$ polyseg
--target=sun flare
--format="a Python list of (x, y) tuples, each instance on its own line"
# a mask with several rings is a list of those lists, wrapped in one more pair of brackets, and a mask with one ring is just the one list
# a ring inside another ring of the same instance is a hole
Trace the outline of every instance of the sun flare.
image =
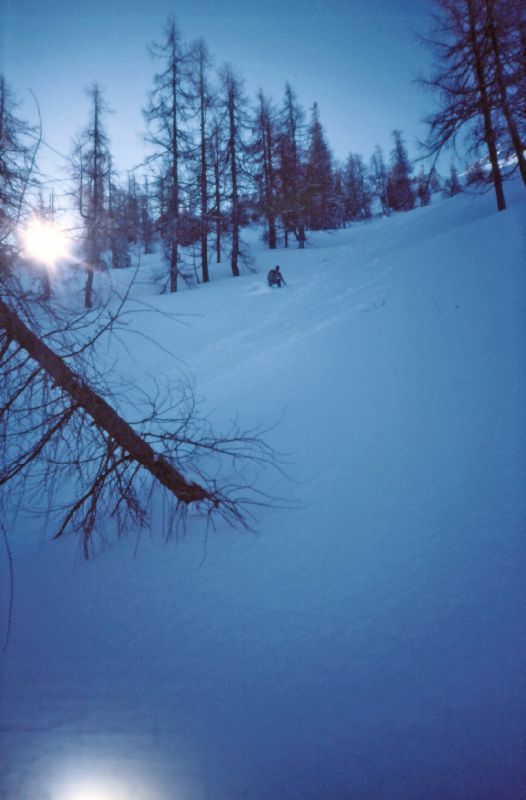
[(23, 232), (23, 238), (25, 254), (29, 257), (42, 263), (49, 267), (53, 266), (60, 260), (68, 255), (66, 238), (63, 231), (53, 224), (35, 218)]

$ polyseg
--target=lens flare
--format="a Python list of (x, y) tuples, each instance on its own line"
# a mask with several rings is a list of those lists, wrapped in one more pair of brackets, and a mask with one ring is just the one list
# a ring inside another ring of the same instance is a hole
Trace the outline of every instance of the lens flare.
[(23, 232), (23, 238), (25, 255), (44, 264), (48, 267), (52, 267), (59, 261), (68, 256), (67, 244), (65, 235), (56, 225), (38, 219), (34, 219)]

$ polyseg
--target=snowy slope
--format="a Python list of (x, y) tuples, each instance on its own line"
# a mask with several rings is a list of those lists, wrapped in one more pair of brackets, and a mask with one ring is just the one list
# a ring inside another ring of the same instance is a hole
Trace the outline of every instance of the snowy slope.
[[(268, 252), (254, 239), (251, 244), (257, 270), (233, 281), (217, 269), (212, 284), (173, 296), (156, 296), (146, 284), (134, 290), (139, 311), (119, 356), (119, 370), (136, 381), (191, 375), (212, 419), (221, 426), (236, 413), (242, 427), (274, 425), (267, 440), (287, 455), (289, 479), (268, 472), (260, 477), (262, 489), (292, 499), (292, 507), (261, 509), (255, 537), (220, 528), (206, 540), (197, 524), (180, 543), (162, 541), (155, 521), (135, 556), (134, 534), (86, 564), (78, 561), (73, 540), (52, 544), (24, 525), (9, 534), (15, 558), (16, 604), (11, 645), (1, 661), (0, 738), (2, 800), (245, 800), (344, 798), (360, 800), (517, 800), (523, 795), (526, 695), (525, 473), (526, 327), (524, 191), (510, 185), (510, 210), (497, 215), (492, 198), (464, 196), (393, 218), (311, 237), (308, 250)], [(268, 291), (263, 275), (279, 260), (288, 287)], [(184, 361), (171, 360), (139, 332), (159, 340)], [(139, 305), (144, 298), (153, 309), (184, 315), (184, 325)]]

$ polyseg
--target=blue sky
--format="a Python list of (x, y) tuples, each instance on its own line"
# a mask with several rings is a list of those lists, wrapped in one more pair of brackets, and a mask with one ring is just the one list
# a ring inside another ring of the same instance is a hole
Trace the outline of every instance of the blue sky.
[[(3, 0), (0, 67), (20, 100), (25, 117), (34, 116), (34, 104), (27, 89), (34, 91), (41, 109), (45, 141), (58, 150), (68, 154), (73, 136), (87, 121), (88, 105), (83, 89), (96, 80), (104, 87), (107, 102), (114, 112), (107, 120), (116, 166), (124, 171), (142, 160), (144, 125), (141, 112), (156, 68), (149, 55), (147, 45), (162, 38), (163, 24), (170, 13), (176, 16), (184, 40), (206, 39), (217, 68), (228, 60), (243, 79), (251, 100), (260, 87), (280, 103), (286, 81), (290, 82), (307, 112), (317, 100), (327, 136), (336, 157), (344, 159), (351, 150), (369, 158), (377, 142), (388, 152), (393, 128), (401, 128), (411, 153), (416, 154), (416, 140), (425, 133), (421, 120), (434, 101), (411, 81), (428, 65), (428, 55), (414, 32), (428, 32), (430, 0), (407, 0), (403, 4), (392, 0), (286, 0), (268, 0), (264, 3), (238, 0), (198, 0), (187, 4), (158, 0), (77, 0)], [(44, 163), (53, 171), (59, 161), (48, 153)]]

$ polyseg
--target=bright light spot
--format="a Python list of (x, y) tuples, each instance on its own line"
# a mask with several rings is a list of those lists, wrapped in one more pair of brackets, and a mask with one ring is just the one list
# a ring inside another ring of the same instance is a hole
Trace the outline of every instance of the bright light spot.
[(65, 258), (68, 254), (66, 238), (63, 232), (56, 226), (52, 224), (35, 218), (23, 232), (23, 238), (26, 256), (39, 261), (49, 267), (54, 266), (60, 259)]
[(151, 774), (147, 774), (136, 764), (111, 760), (105, 763), (95, 760), (89, 760), (63, 765), (54, 776), (48, 777), (48, 796), (54, 800), (166, 800), (173, 797), (171, 793), (167, 795), (159, 789), (156, 778)]
[(106, 777), (107, 778), (88, 778), (73, 781), (65, 787), (63, 792), (57, 796), (62, 800), (129, 800), (129, 798), (146, 798), (146, 791), (140, 791), (137, 786), (128, 782), (124, 783), (123, 781)]

